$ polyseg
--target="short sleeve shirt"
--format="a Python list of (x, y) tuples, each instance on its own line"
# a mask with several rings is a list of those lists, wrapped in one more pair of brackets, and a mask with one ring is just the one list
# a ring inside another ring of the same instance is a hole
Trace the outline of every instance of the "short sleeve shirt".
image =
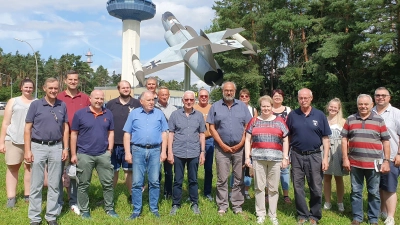
[(90, 105), (90, 101), (89, 96), (84, 93), (79, 91), (74, 97), (72, 97), (65, 92), (67, 91), (63, 91), (57, 95), (57, 98), (65, 103), (67, 107), (67, 112), (69, 120), (69, 124), (70, 128), (72, 123), (75, 112)]
[(173, 112), (168, 122), (170, 132), (174, 132), (174, 137), (172, 145), (173, 151), (174, 156), (181, 158), (194, 158), (200, 156), (200, 138), (199, 134), (204, 133), (206, 129), (205, 124), (202, 113), (194, 109), (187, 117), (183, 108)]
[(244, 131), (245, 127), (252, 117), (246, 105), (242, 102), (240, 100), (234, 99), (233, 105), (229, 108), (222, 99), (213, 104), (210, 109), (206, 122), (215, 126), (215, 128), (223, 142), (229, 146), (233, 146), (239, 144), (243, 136)]

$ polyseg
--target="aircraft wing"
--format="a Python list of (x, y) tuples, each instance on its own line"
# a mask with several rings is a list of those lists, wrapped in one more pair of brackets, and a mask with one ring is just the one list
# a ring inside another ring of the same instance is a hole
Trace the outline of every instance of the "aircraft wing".
[(231, 50), (233, 49), (242, 48), (244, 47), (241, 43), (236, 40), (224, 39), (226, 40), (222, 40), (212, 43), (211, 45), (212, 53), (217, 53)]
[(143, 71), (145, 75), (147, 75), (161, 70), (170, 67), (179, 63), (183, 62), (183, 59), (179, 51), (180, 50), (175, 50), (172, 48), (167, 48), (162, 52), (158, 55), (150, 60), (146, 63), (142, 65)]

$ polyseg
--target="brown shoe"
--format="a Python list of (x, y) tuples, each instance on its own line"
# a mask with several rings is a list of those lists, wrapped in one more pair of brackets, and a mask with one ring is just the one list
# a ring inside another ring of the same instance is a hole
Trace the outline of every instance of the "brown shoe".
[(310, 219), (310, 225), (317, 225), (318, 222), (316, 220), (312, 219)]
[(353, 220), (351, 224), (352, 225), (360, 225), (360, 222), (355, 220)]
[(306, 219), (302, 218), (300, 218), (299, 220), (298, 218), (297, 225), (302, 225), (306, 223), (308, 221)]

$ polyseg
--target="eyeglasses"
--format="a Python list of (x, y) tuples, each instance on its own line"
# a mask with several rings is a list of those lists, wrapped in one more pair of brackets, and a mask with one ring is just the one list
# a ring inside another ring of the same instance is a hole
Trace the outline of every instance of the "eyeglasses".
[(302, 101), (304, 100), (308, 100), (311, 98), (309, 97), (298, 97), (298, 100)]
[(241, 98), (248, 98), (250, 96), (246, 95), (240, 95)]
[(200, 95), (200, 98), (208, 98), (210, 96), (206, 95)]
[(194, 102), (194, 99), (184, 99), (185, 102)]
[(58, 122), (58, 119), (56, 113), (52, 110), (50, 111), (53, 116), (54, 117), (56, 122)]
[(387, 98), (385, 97), (389, 96), (391, 95), (381, 94), (375, 94), (375, 97), (378, 98), (382, 97), (383, 98)]

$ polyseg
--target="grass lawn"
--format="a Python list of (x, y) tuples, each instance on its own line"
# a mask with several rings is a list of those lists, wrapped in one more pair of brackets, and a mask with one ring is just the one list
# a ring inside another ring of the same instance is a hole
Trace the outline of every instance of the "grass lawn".
[[(203, 187), (204, 170), (202, 166), (199, 169), (199, 206), (201, 211), (201, 215), (194, 215), (190, 209), (190, 203), (185, 201), (188, 197), (187, 184), (184, 184), (183, 203), (176, 216), (169, 216), (172, 200), (159, 199), (159, 207), (161, 218), (156, 218), (149, 212), (148, 199), (148, 191), (146, 190), (143, 197), (144, 202), (142, 216), (138, 219), (134, 221), (129, 221), (125, 220), (130, 216), (132, 210), (131, 206), (127, 203), (128, 192), (123, 182), (123, 173), (121, 172), (119, 177), (120, 179), (115, 191), (115, 210), (121, 216), (116, 220), (105, 215), (102, 205), (97, 205), (98, 202), (102, 200), (102, 189), (95, 171), (93, 175), (92, 184), (90, 188), (90, 205), (92, 220), (87, 221), (82, 219), (65, 207), (61, 215), (58, 219), (59, 223), (65, 225), (69, 224), (73, 225), (84, 224), (176, 224), (256, 224), (254, 197), (254, 192), (251, 187), (250, 194), (253, 199), (247, 200), (243, 206), (244, 213), (241, 215), (236, 215), (229, 211), (225, 216), (218, 216), (216, 202), (209, 202), (201, 195)], [(5, 178), (6, 166), (4, 162), (4, 154), (0, 154), (0, 174), (2, 174), (0, 181), (0, 206), (3, 210), (0, 214), (0, 224), (29, 224), (29, 220), (27, 216), (28, 204), (23, 201), (23, 169), (20, 170), (19, 179), (17, 204), (14, 209), (6, 209), (6, 203)], [(341, 214), (337, 211), (336, 200), (332, 201), (332, 211), (323, 211), (323, 216), (319, 224), (333, 224), (337, 225), (350, 224), (352, 219), (350, 200), (350, 187), (349, 176), (345, 176), (345, 190), (346, 192), (344, 201), (345, 209), (345, 213)], [(284, 203), (281, 194), (278, 205), (278, 217), (280, 224), (296, 224), (296, 213), (294, 202), (290, 205)], [(395, 219), (400, 224), (400, 207), (398, 203)], [(366, 199), (367, 193), (364, 189), (364, 212), (367, 211)], [(42, 209), (45, 211), (46, 201), (46, 190), (44, 194)], [(333, 181), (333, 198), (336, 199), (335, 187)], [(294, 200), (292, 187), (290, 190), (290, 197)], [(64, 201), (67, 202), (67, 198), (64, 191)], [(212, 193), (215, 198), (215, 185)], [(216, 176), (214, 172), (214, 186), (216, 181)], [(270, 224), (268, 218), (265, 224)], [(383, 220), (378, 222), (383, 225)], [(363, 224), (367, 224), (366, 219)], [(0, 116), (0, 125), (2, 120)], [(305, 187), (307, 193), (308, 187)], [(44, 218), (44, 212), (41, 217)], [(396, 193), (400, 194), (400, 190)]]

